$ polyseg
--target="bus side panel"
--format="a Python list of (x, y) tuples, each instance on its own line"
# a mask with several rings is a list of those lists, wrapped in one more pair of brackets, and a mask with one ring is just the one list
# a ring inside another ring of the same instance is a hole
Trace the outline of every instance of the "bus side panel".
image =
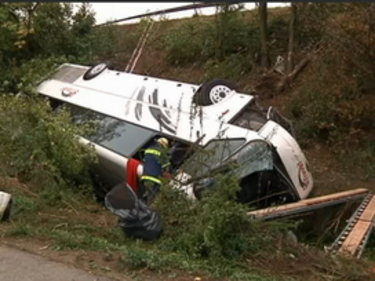
[(103, 147), (90, 142), (84, 138), (80, 138), (80, 142), (84, 144), (89, 144), (94, 146), (96, 153), (98, 157), (98, 163), (95, 163), (94, 166), (96, 175), (99, 177), (100, 182), (107, 186), (111, 188), (122, 182), (126, 182), (127, 178), (127, 170), (126, 170), (128, 159), (107, 149)]

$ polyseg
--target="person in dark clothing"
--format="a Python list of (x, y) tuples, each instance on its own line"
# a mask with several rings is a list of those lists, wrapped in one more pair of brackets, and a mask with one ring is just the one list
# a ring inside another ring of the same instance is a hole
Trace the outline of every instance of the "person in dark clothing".
[(161, 183), (161, 177), (170, 178), (170, 163), (165, 154), (164, 156), (162, 152), (168, 149), (169, 143), (166, 138), (160, 138), (149, 147), (145, 151), (143, 169), (143, 174), (141, 178), (142, 194), (142, 200), (148, 204), (152, 201), (156, 194), (159, 192)]

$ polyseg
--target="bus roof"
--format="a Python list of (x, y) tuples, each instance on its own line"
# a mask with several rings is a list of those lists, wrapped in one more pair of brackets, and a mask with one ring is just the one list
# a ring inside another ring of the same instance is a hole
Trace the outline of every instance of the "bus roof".
[[(193, 97), (198, 85), (144, 76), (106, 69), (98, 76), (89, 80), (84, 80), (83, 76), (89, 67), (72, 64), (63, 64), (52, 77), (39, 84), (38, 92), (43, 95), (108, 115), (115, 118), (159, 132), (166, 135), (190, 142), (195, 142), (201, 138), (199, 144), (204, 145), (212, 139), (231, 138), (260, 139), (256, 132), (227, 123), (239, 113), (253, 98), (249, 95), (234, 93), (223, 102), (216, 104), (197, 108), (193, 102)], [(71, 93), (63, 95), (63, 92)]]

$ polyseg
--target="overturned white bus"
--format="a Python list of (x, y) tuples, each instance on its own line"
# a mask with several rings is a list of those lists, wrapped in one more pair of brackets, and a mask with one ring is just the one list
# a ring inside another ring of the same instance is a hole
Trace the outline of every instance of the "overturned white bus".
[[(190, 84), (122, 72), (109, 69), (107, 63), (102, 63), (89, 67), (64, 63), (52, 77), (41, 82), (38, 87), (38, 92), (49, 99), (54, 110), (63, 104), (69, 108), (75, 123), (87, 120), (97, 120), (101, 124), (96, 133), (89, 136), (79, 136), (84, 144), (91, 143), (95, 148), (100, 163), (95, 166), (96, 195), (101, 198), (113, 187), (126, 180), (127, 161), (132, 158), (142, 160), (142, 151), (158, 136), (167, 137), (170, 142), (180, 144), (179, 161), (171, 162), (177, 172), (173, 184), (193, 198), (200, 197), (200, 181), (193, 181), (193, 178), (208, 179), (213, 171), (235, 172), (239, 176), (241, 189), (238, 193), (238, 202), (249, 203), (266, 197), (266, 206), (275, 201), (292, 202), (306, 198), (314, 186), (308, 163), (295, 138), (291, 123), (270, 107), (266, 111), (257, 106), (254, 96), (239, 93), (235, 85), (229, 81), (218, 79), (199, 85)], [(191, 146), (198, 146), (205, 151), (215, 151), (206, 157), (198, 170), (196, 163), (198, 151)], [(142, 175), (142, 165), (138, 170), (138, 175)]]

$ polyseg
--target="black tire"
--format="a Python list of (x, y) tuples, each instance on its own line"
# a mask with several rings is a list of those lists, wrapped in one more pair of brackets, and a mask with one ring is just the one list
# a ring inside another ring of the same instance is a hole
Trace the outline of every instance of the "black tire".
[[(194, 97), (194, 103), (200, 106), (204, 106), (213, 105), (211, 104), (219, 103), (221, 99), (224, 99), (226, 94), (228, 90), (233, 90), (238, 91), (238, 86), (234, 83), (230, 81), (223, 79), (215, 79), (210, 81), (209, 81), (202, 84), (197, 90)], [(216, 86), (220, 86), (217, 88), (217, 92), (216, 94), (211, 92)], [(219, 87), (222, 86), (222, 88)], [(214, 95), (214, 97), (211, 96)]]
[(83, 77), (83, 80), (90, 80), (96, 77), (102, 73), (105, 69), (111, 69), (112, 67), (112, 63), (108, 61), (106, 62), (102, 62), (94, 65), (87, 70)]

